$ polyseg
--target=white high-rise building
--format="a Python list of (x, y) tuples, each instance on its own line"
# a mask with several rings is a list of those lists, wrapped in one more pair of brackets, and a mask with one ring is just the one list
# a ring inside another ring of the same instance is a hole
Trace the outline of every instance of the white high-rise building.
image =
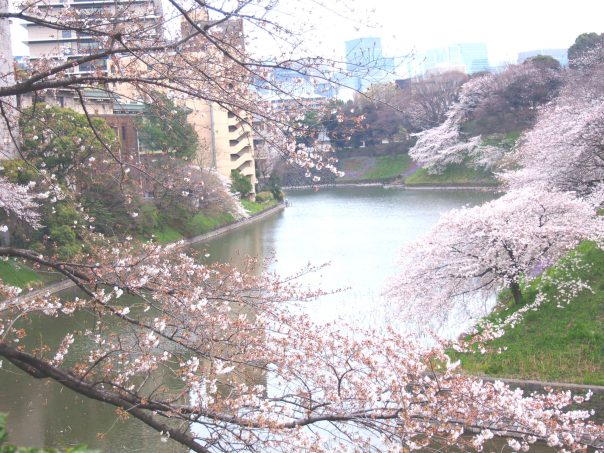
[(470, 74), (489, 70), (489, 66), (488, 51), (486, 43), (478, 42), (474, 43), (459, 43), (450, 45), (446, 47), (430, 49), (417, 54), (406, 64), (407, 76), (412, 77), (420, 76), (426, 74), (443, 72), (455, 70)]
[[(16, 149), (11, 134), (16, 132), (16, 113), (12, 108), (16, 102), (16, 97), (3, 97), (2, 102), (7, 118), (0, 117), (0, 160), (15, 157), (16, 153)], [(4, 19), (0, 19), (0, 87), (13, 85), (15, 81), (14, 74), (14, 65), (11, 46), (10, 24), (8, 20)], [(8, 0), (0, 0), (0, 12), (8, 11)], [(7, 121), (13, 124), (9, 128)]]

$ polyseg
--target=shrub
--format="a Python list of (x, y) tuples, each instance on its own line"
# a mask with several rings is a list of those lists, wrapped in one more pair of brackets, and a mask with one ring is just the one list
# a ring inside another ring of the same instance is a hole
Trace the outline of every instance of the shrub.
[(162, 218), (161, 214), (158, 209), (154, 204), (150, 203), (145, 203), (140, 207), (137, 225), (137, 229), (139, 233), (144, 234), (153, 234), (157, 229), (161, 227), (162, 223)]
[(255, 201), (258, 203), (266, 203), (271, 201), (275, 199), (272, 193), (267, 191), (262, 191), (264, 192), (259, 192), (256, 196)]
[(268, 187), (270, 191), (273, 195), (274, 199), (278, 201), (283, 201), (284, 197), (284, 194), (282, 190), (282, 182), (280, 178), (273, 172), (268, 179)]
[(241, 174), (240, 170), (231, 170), (231, 192), (235, 193), (239, 193), (242, 198), (251, 192), (252, 192), (252, 184), (249, 178)]

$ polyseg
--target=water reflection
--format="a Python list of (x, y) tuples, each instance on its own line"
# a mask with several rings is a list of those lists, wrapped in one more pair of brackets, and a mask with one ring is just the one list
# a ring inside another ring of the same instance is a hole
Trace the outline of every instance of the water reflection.
[[(292, 206), (279, 214), (196, 247), (200, 260), (226, 261), (242, 266), (247, 255), (253, 256), (261, 261), (274, 254), (275, 260), (271, 266), (281, 274), (293, 274), (310, 262), (317, 265), (330, 262), (330, 266), (301, 280), (304, 285), (332, 290), (349, 287), (347, 291), (327, 296), (305, 305), (305, 309), (318, 323), (341, 319), (358, 325), (371, 326), (378, 325), (388, 318), (387, 308), (382, 305), (380, 294), (387, 278), (395, 272), (394, 266), (401, 246), (429, 230), (443, 213), (466, 204), (474, 205), (493, 198), (495, 194), (465, 191), (453, 192), (384, 190), (378, 187), (363, 188), (345, 188), (334, 190), (291, 192), (288, 196)], [(159, 434), (135, 420), (119, 421), (113, 407), (81, 397), (57, 384), (25, 376), (5, 362), (0, 371), (0, 411), (10, 413), (9, 424), (11, 439), (14, 443), (31, 446), (66, 446), (83, 443), (106, 452), (177, 452), (186, 450), (173, 442), (161, 443)], [(72, 320), (30, 320), (32, 331), (39, 332), (38, 337), (29, 339), (40, 343), (59, 344), (66, 329), (79, 329), (83, 332), (91, 324), (92, 316), (83, 315), (77, 318), (77, 327)], [(262, 384), (266, 376), (244, 374), (238, 376)], [(87, 345), (83, 337), (74, 344), (83, 354)]]

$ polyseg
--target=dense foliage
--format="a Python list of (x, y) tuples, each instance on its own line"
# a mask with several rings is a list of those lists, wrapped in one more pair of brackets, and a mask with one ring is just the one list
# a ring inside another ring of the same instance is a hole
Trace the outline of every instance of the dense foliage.
[(459, 101), (450, 108), (445, 121), (441, 125), (418, 134), (417, 142), (410, 152), (410, 156), (417, 162), (432, 173), (441, 173), (448, 165), (463, 163), (467, 165), (490, 170), (499, 167), (504, 157), (511, 150), (504, 144), (484, 136), (496, 134), (517, 134), (531, 128), (536, 120), (537, 108), (555, 98), (562, 83), (562, 74), (559, 68), (553, 68), (538, 61), (530, 60), (521, 65), (511, 66), (499, 74), (480, 74), (464, 84), (460, 92)]
[(242, 197), (244, 197), (252, 191), (253, 187), (251, 182), (249, 178), (244, 175), (238, 170), (231, 170), (231, 191), (238, 194)]
[(152, 101), (148, 103), (144, 114), (137, 121), (140, 143), (143, 149), (148, 152), (159, 152), (181, 158), (192, 158), (195, 154), (199, 145), (199, 139), (193, 127), (187, 120), (188, 113), (187, 109), (177, 106), (166, 96), (153, 92)]

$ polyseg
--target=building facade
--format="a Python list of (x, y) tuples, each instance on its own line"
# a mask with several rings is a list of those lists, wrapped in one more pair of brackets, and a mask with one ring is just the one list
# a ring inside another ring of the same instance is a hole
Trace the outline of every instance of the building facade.
[[(191, 110), (188, 119), (195, 129), (200, 141), (200, 145), (197, 155), (197, 159), (204, 168), (212, 168), (225, 178), (230, 178), (232, 171), (238, 171), (249, 179), (254, 189), (257, 182), (254, 155), (254, 145), (251, 114), (240, 109), (229, 109), (214, 102), (196, 98), (184, 99), (183, 104)], [(234, 47), (241, 51), (245, 49), (242, 20), (236, 20), (232, 19), (212, 26), (212, 30)], [(211, 23), (207, 13), (200, 9), (192, 18), (200, 27)], [(203, 53), (206, 46), (203, 37), (194, 38), (195, 45), (191, 53)], [(186, 36), (194, 31), (190, 23), (183, 19), (181, 27), (181, 35)], [(234, 91), (235, 86), (225, 87)]]
[[(14, 65), (11, 46), (11, 40), (10, 25), (8, 20), (0, 20), (0, 86), (10, 86), (15, 82), (14, 73)], [(7, 97), (2, 100), (4, 104), (8, 122), (13, 123), (13, 127), (9, 127), (4, 119), (0, 117), (0, 160), (15, 157), (17, 152), (11, 133), (14, 133), (16, 128), (16, 112), (11, 110), (11, 106), (16, 106), (16, 98)], [(8, 0), (0, 0), (0, 12), (8, 11)]]
[[(68, 13), (79, 18), (88, 20), (89, 25), (97, 22), (106, 28), (107, 22), (117, 29), (128, 29), (129, 32), (136, 27), (144, 28), (145, 40), (151, 40), (161, 35), (160, 19), (162, 15), (161, 0), (51, 0), (47, 2), (40, 2), (37, 6), (45, 17), (50, 18)], [(34, 23), (24, 23), (28, 36), (26, 43), (29, 48), (29, 59), (35, 61), (44, 58), (55, 58), (68, 61), (95, 52), (99, 47), (99, 43), (89, 34), (77, 32), (73, 30), (58, 30)], [(98, 71), (107, 72), (109, 58), (104, 58), (76, 66), (71, 70), (75, 74), (85, 74)]]
[[(213, 168), (228, 179), (232, 170), (238, 170), (255, 185), (256, 181), (251, 126), (251, 121), (245, 122), (246, 112), (231, 112), (214, 103), (193, 98), (178, 101), (182, 106), (191, 110), (188, 119), (199, 136), (200, 145), (197, 154), (197, 159), (205, 168)], [(119, 84), (108, 89), (87, 89), (83, 91), (86, 108), (89, 114), (103, 118), (114, 130), (121, 143), (122, 151), (139, 156), (145, 152), (139, 145), (136, 116), (144, 114), (145, 101), (137, 90), (130, 85)], [(109, 17), (119, 22), (121, 17), (137, 17), (137, 24), (130, 24), (145, 30), (145, 39), (151, 40), (160, 35), (161, 0), (51, 0), (49, 4), (41, 4), (44, 14), (57, 15), (64, 12), (64, 8), (71, 8), (77, 15), (104, 18)], [(70, 60), (96, 51), (98, 44), (91, 36), (68, 30), (60, 31), (34, 24), (26, 24), (28, 36), (27, 44), (30, 50), (29, 65), (41, 59)], [(41, 96), (29, 96), (21, 100), (24, 107), (36, 102), (45, 102), (82, 112), (83, 108), (77, 95), (72, 89), (47, 91)], [(101, 59), (77, 66), (71, 70), (74, 74), (101, 73), (113, 73), (113, 65), (111, 59)], [(220, 32), (239, 37), (243, 47), (242, 22), (231, 20), (216, 26)], [(123, 66), (142, 64), (131, 57), (123, 57), (119, 60)], [(208, 21), (207, 13), (201, 11), (193, 19), (201, 24)], [(197, 48), (192, 53), (205, 51), (204, 43), (199, 39)], [(119, 14), (122, 8), (128, 8), (127, 16)], [(183, 34), (191, 31), (183, 27)], [(130, 26), (126, 23), (118, 26)], [(137, 69), (144, 70), (144, 65)]]
[(468, 74), (472, 74), (490, 70), (487, 44), (482, 42), (475, 42), (473, 43), (459, 43), (450, 45), (446, 47), (429, 49), (415, 55), (405, 63), (405, 72), (407, 77), (413, 77), (450, 71), (459, 71)]
[(367, 90), (372, 84), (392, 82), (395, 78), (395, 63), (394, 58), (384, 57), (382, 52), (381, 39), (378, 37), (365, 37), (345, 42), (346, 52), (346, 68), (349, 76), (347, 81), (347, 85), (354, 90), (362, 92)]

